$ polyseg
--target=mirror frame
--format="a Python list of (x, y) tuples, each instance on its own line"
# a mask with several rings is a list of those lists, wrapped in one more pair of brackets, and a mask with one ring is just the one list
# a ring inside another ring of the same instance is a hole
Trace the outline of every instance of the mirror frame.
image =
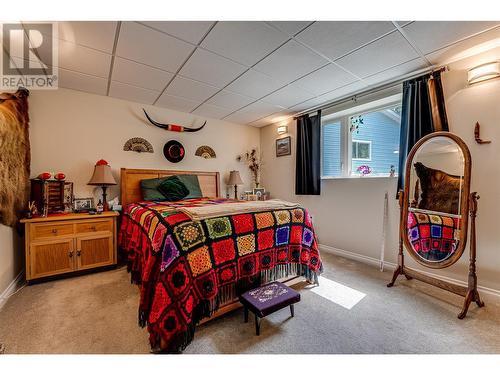
[[(403, 239), (403, 243), (411, 257), (418, 263), (426, 267), (437, 269), (445, 268), (452, 265), (459, 260), (465, 249), (467, 243), (468, 229), (469, 203), (471, 174), (471, 168), (472, 164), (470, 152), (464, 141), (456, 135), (449, 132), (442, 131), (432, 133), (420, 139), (413, 147), (408, 155), (405, 168), (405, 182), (403, 200), (402, 215), (400, 231), (400, 235)], [(407, 225), (408, 220), (410, 189), (410, 176), (414, 157), (417, 152), (427, 141), (437, 137), (446, 137), (454, 141), (460, 148), (464, 157), (464, 170), (460, 212), (462, 224), (460, 230), (459, 244), (453, 255), (444, 260), (439, 262), (431, 262), (422, 258), (414, 251), (408, 238)]]

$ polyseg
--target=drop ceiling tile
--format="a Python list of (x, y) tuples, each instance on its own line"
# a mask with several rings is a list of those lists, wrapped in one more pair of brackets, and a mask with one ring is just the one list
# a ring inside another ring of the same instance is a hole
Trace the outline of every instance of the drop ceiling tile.
[(237, 123), (246, 124), (255, 121), (272, 114), (283, 110), (284, 108), (263, 102), (264, 101), (258, 101), (224, 118), (224, 120)]
[(256, 70), (268, 75), (285, 84), (286, 84), (311, 72), (327, 64), (329, 62), (293, 40), (291, 40), (260, 62), (254, 68)]
[(402, 64), (373, 75), (367, 77), (362, 80), (369, 85), (374, 85), (382, 83), (390, 80), (399, 78), (405, 75), (419, 70), (428, 67), (428, 65), (422, 58), (418, 58)]
[(306, 44), (315, 50), (334, 60), (375, 39), (395, 29), (395, 26), (390, 21), (324, 21), (315, 23), (296, 36), (296, 39)]
[(105, 78), (109, 76), (111, 60), (111, 55), (89, 48), (61, 40), (58, 47), (59, 55), (59, 67), (70, 70)]
[(316, 95), (306, 90), (298, 84), (293, 83), (284, 87), (261, 99), (264, 102), (280, 106), (287, 108), (310, 99)]
[(172, 82), (169, 85), (166, 91), (167, 94), (192, 100), (201, 102), (205, 100), (220, 90), (213, 86), (208, 85), (201, 82), (179, 76), (176, 76)]
[(239, 109), (255, 101), (255, 99), (247, 96), (242, 95), (226, 90), (222, 90), (209, 100), (208, 99), (207, 103), (213, 105), (231, 110), (231, 112)]
[(181, 75), (221, 88), (225, 86), (235, 78), (246, 70), (244, 66), (208, 51), (204, 50), (198, 48), (183, 67), (180, 72)]
[(316, 97), (315, 97), (291, 107), (289, 109), (293, 111), (298, 111), (296, 112), (307, 110), (317, 106), (318, 105), (322, 103), (322, 101)]
[[(461, 41), (450, 46), (426, 55), (426, 58), (433, 64), (438, 65), (445, 64), (460, 60), (469, 58), (500, 46), (500, 26), (491, 30)], [(481, 64), (481, 60), (474, 63), (477, 64)]]
[(208, 104), (204, 103), (191, 113), (193, 113), (201, 116), (205, 116), (211, 118), (220, 119), (226, 116), (233, 111), (227, 109)]
[(116, 51), (116, 55), (171, 72), (176, 72), (195, 47), (188, 43), (184, 42), (160, 32), (134, 22), (123, 22), (121, 28)]
[(112, 80), (156, 91), (162, 91), (170, 80), (174, 77), (174, 74), (158, 69), (128, 60), (119, 57), (115, 57), (112, 75)]
[(70, 71), (60, 68), (58, 71), (58, 87), (72, 89), (100, 95), (106, 95), (107, 89), (107, 79), (92, 76), (80, 73)]
[(396, 21), (397, 25), (402, 27), (412, 22), (415, 22), (413, 21)]
[(255, 98), (259, 98), (268, 94), (282, 87), (284, 84), (260, 72), (250, 69), (230, 84), (227, 88), (229, 90)]
[(139, 103), (148, 104), (152, 104), (156, 99), (160, 93), (159, 92), (146, 89), (122, 83), (118, 82), (112, 81), (110, 87), (109, 96), (116, 98), (127, 100)]
[(327, 103), (351, 94), (354, 94), (367, 88), (368, 86), (361, 81), (358, 81), (353, 83), (349, 84), (335, 90), (326, 93), (304, 102), (298, 104), (288, 109), (290, 110), (295, 111), (302, 111), (310, 109)]
[(251, 66), (285, 42), (289, 37), (284, 33), (263, 22), (249, 21), (225, 21), (218, 22), (201, 44), (202, 47), (245, 65)]
[(419, 56), (408, 42), (403, 38), (399, 32), (394, 32), (338, 60), (337, 63), (360, 77), (365, 77), (411, 60)]
[(198, 44), (201, 40), (203, 36), (207, 33), (211, 26), (215, 22), (211, 21), (152, 21), (150, 22), (140, 22), (143, 24), (147, 25), (156, 29), (194, 44)]
[(271, 21), (273, 22), (268, 22), (290, 36), (294, 36), (296, 34), (301, 31), (310, 24), (313, 23), (310, 21)]
[(70, 22), (58, 22), (58, 34), (60, 39), (84, 46), (96, 49), (111, 54), (113, 49), (117, 24), (117, 22), (103, 21), (72, 21)]
[(361, 81), (358, 81), (351, 84), (342, 87), (317, 97), (320, 104), (331, 102), (335, 100), (340, 99), (347, 96), (356, 94), (365, 90), (369, 87)]
[(436, 50), (447, 46), (462, 39), (473, 35), (500, 24), (498, 21), (494, 22), (459, 21), (448, 21), (444, 22), (438, 21), (416, 21), (402, 28), (408, 36), (425, 55)]
[(306, 89), (312, 92), (316, 95), (320, 95), (324, 93), (348, 84), (357, 80), (354, 76), (344, 71), (344, 70), (333, 64), (330, 64), (316, 71), (311, 73), (295, 82)]
[(184, 112), (190, 112), (202, 102), (187, 99), (163, 93), (155, 104), (156, 106), (168, 108)]
[(287, 110), (289, 111), (282, 111), (274, 113), (259, 120), (250, 123), (247, 125), (258, 127), (262, 127), (279, 122), (285, 121), (286, 120), (292, 116), (294, 112)]

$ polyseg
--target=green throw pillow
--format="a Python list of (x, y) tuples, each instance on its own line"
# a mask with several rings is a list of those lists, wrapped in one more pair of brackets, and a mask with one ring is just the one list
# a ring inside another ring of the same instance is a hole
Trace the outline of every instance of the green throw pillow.
[(179, 179), (186, 187), (188, 189), (189, 193), (185, 198), (185, 199), (196, 198), (201, 198), (202, 194), (201, 189), (199, 183), (198, 176), (194, 175), (176, 175)]
[(165, 199), (164, 195), (158, 191), (158, 187), (162, 182), (166, 180), (166, 178), (155, 178), (151, 179), (144, 179), (140, 181), (141, 189), (143, 200), (148, 201), (161, 201)]
[(178, 201), (188, 196), (189, 192), (188, 188), (184, 184), (177, 176), (170, 176), (158, 185), (158, 190), (164, 197), (168, 201)]

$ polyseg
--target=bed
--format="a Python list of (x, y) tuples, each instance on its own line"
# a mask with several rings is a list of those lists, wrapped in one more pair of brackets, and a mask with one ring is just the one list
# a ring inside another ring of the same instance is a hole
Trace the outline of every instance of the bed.
[[(245, 207), (244, 212), (234, 209), (244, 203), (220, 198), (219, 174), (214, 172), (177, 171), (121, 168), (121, 200), (123, 208), (121, 228), (119, 234), (119, 244), (127, 259), (132, 281), (140, 286), (139, 325), (148, 327), (152, 351), (171, 352), (180, 352), (192, 341), (197, 324), (232, 309), (238, 307), (237, 296), (244, 291), (270, 281), (293, 277), (301, 277), (312, 283), (316, 283), (322, 268), (318, 247), (310, 216), (306, 210), (299, 206), (287, 206), (280, 209), (256, 209)], [(172, 202), (162, 201), (142, 201), (140, 181), (144, 179), (158, 178), (183, 174), (197, 175), (203, 197)], [(209, 218), (193, 219), (189, 210), (220, 210), (228, 207), (235, 211), (228, 214), (216, 214)]]

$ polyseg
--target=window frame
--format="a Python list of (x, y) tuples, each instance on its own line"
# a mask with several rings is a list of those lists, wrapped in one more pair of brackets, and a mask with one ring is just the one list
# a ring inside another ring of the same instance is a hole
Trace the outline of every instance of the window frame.
[[(391, 178), (389, 173), (364, 176), (352, 173), (352, 161), (371, 161), (372, 157), (372, 147), (370, 144), (370, 160), (366, 159), (352, 159), (352, 147), (353, 137), (350, 128), (351, 118), (373, 112), (381, 111), (385, 109), (389, 109), (402, 104), (402, 94), (388, 97), (358, 106), (354, 106), (344, 110), (321, 117), (321, 133), (322, 137), (321, 146), (321, 179), (338, 179), (363, 178)], [(323, 137), (323, 126), (333, 123), (340, 123), (341, 127), (340, 136), (341, 176), (331, 176), (323, 174), (324, 166)], [(397, 179), (398, 172), (393, 176)], [(371, 141), (360, 141), (363, 142), (373, 142)]]
[[(351, 149), (354, 144), (354, 143), (359, 144), (368, 144), (369, 146), (369, 154), (368, 158), (356, 158), (352, 157), (351, 160), (356, 161), (372, 161), (372, 141), (370, 140), (365, 140), (351, 139)], [(358, 151), (358, 148), (355, 149)], [(352, 149), (351, 152), (352, 154)]]

